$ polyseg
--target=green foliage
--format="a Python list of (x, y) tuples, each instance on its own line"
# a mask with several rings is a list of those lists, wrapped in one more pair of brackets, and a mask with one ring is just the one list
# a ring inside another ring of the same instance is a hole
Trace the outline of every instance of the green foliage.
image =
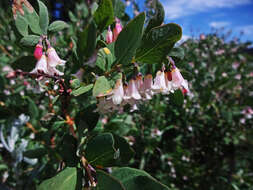
[(93, 91), (93, 95), (94, 97), (108, 93), (111, 89), (111, 87), (109, 81), (105, 78), (107, 77), (102, 76), (98, 78), (97, 79), (94, 86)]
[(114, 19), (113, 10), (112, 1), (110, 0), (101, 0), (99, 6), (94, 14), (94, 19), (98, 27), (99, 31), (102, 31), (107, 28), (110, 24), (112, 24)]
[(46, 6), (45, 7), (44, 3), (39, 0), (38, 0), (39, 8), (39, 15), (40, 19), (39, 21), (41, 29), (43, 33), (43, 34), (47, 34), (47, 31), (49, 23), (49, 19), (48, 10)]
[(145, 18), (145, 13), (141, 13), (126, 25), (121, 32), (118, 37), (115, 43), (115, 52), (116, 62), (121, 64), (128, 65), (131, 61), (139, 44), (142, 37), (143, 30)]
[(35, 46), (39, 41), (40, 36), (34, 35), (28, 35), (24, 37), (23, 37), (20, 42), (22, 44), (25, 46)]
[(49, 25), (48, 30), (54, 32), (60, 31), (66, 28), (68, 28), (68, 24), (66, 22), (62, 21), (55, 21)]
[(41, 183), (37, 189), (40, 190), (45, 190), (50, 189), (55, 190), (59, 189), (66, 190), (75, 190), (76, 186), (77, 174), (77, 170), (78, 169), (69, 167), (70, 168), (67, 168), (62, 171), (54, 177), (44, 181), (45, 182)]

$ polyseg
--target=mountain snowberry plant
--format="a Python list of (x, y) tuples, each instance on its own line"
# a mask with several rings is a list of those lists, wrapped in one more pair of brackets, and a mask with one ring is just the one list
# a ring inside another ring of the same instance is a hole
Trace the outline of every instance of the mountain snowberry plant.
[[(18, 78), (23, 81), (26, 87), (21, 95), (26, 101), (28, 106), (23, 106), (22, 111), (30, 116), (26, 124), (33, 136), (30, 149), (23, 153), (28, 158), (37, 159), (37, 165), (30, 169), (32, 182), (23, 184), (24, 188), (31, 183), (40, 190), (47, 189), (115, 189), (119, 190), (152, 189), (169, 189), (143, 170), (127, 167), (134, 156), (134, 152), (127, 140), (123, 137), (110, 132), (103, 133), (102, 117), (116, 112), (120, 113), (138, 111), (141, 102), (147, 103), (156, 94), (170, 94), (171, 100), (182, 101), (184, 94), (189, 92), (188, 84), (181, 74), (174, 61), (181, 54), (174, 46), (177, 41), (181, 39), (182, 33), (181, 27), (174, 23), (164, 24), (164, 10), (159, 1), (155, 0), (155, 14), (147, 21), (144, 13), (140, 13), (130, 21), (126, 20), (125, 5), (121, 0), (114, 0), (86, 1), (86, 3), (77, 4), (75, 13), (69, 12), (71, 22), (67, 23), (60, 21), (49, 22), (48, 8), (38, 0), (39, 15), (27, 0), (15, 0), (13, 4), (13, 11), (15, 23), (18, 32), (23, 36), (20, 42), (25, 46), (36, 47), (29, 50), (27, 54), (11, 63), (15, 70), (10, 69), (7, 78)], [(143, 27), (146, 20), (147, 26)]]

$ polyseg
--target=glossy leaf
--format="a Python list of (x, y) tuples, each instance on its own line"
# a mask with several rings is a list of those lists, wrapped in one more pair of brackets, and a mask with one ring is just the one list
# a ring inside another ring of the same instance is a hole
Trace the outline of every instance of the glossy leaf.
[(180, 26), (176, 24), (172, 23), (161, 26), (157, 27), (156, 27), (150, 30), (148, 33), (142, 40), (141, 46), (138, 49), (136, 53), (136, 60), (143, 63), (150, 63), (150, 64), (154, 63), (158, 63), (162, 61), (167, 55), (173, 47), (176, 42), (181, 39), (182, 34), (182, 30)]
[(66, 168), (55, 176), (42, 182), (38, 187), (37, 190), (60, 190), (75, 190), (77, 182), (77, 169), (73, 167), (68, 167)]
[(71, 95), (78, 96), (85, 93), (89, 91), (93, 88), (93, 84), (89, 84), (89, 85), (79, 87), (78, 89), (72, 91), (71, 94)]
[(34, 46), (39, 42), (40, 36), (34, 35), (28, 35), (24, 37), (23, 37), (20, 42), (22, 44), (25, 46)]
[(121, 182), (119, 181), (115, 178), (109, 174), (101, 170), (97, 170), (97, 177), (98, 183), (95, 189), (96, 190), (125, 190), (125, 189)]
[(142, 37), (143, 29), (145, 18), (145, 13), (140, 13), (140, 14), (127, 24), (123, 29), (119, 35), (115, 43), (115, 50), (116, 62), (122, 64), (126, 64), (130, 63), (133, 57)]
[(112, 0), (113, 7), (114, 11), (114, 16), (118, 18), (120, 18), (124, 16), (125, 14), (125, 4), (120, 0)]
[(105, 78), (107, 77), (102, 76), (98, 78), (97, 79), (94, 86), (93, 91), (93, 96), (96, 97), (100, 95), (106, 94), (106, 93), (110, 92), (111, 88), (109, 81)]
[(55, 21), (49, 25), (48, 30), (52, 32), (57, 32), (69, 27), (67, 23), (63, 21)]
[(126, 167), (121, 167), (123, 168), (118, 168), (113, 170), (112, 175), (113, 176), (120, 181), (126, 188), (126, 190), (141, 190), (139, 189), (145, 190), (149, 190), (153, 189), (158, 190), (169, 190), (169, 188), (159, 182), (147, 173), (144, 171), (132, 168)]
[(113, 10), (112, 1), (110, 0), (101, 0), (99, 6), (94, 14), (94, 19), (97, 25), (100, 32), (101, 32), (111, 24), (113, 23), (114, 19)]
[(47, 31), (49, 23), (49, 19), (48, 10), (44, 3), (42, 1), (38, 0), (39, 6), (39, 11), (40, 23), (39, 21), (41, 29), (43, 33), (43, 34), (47, 34)]
[(159, 0), (156, 0), (152, 2), (156, 3), (155, 4), (155, 14), (150, 20), (145, 30), (145, 33), (147, 33), (153, 28), (159, 26), (163, 23), (165, 15), (165, 12), (163, 7)]
[(104, 134), (100, 134), (91, 139), (88, 143), (85, 152), (86, 158), (90, 164), (95, 165), (106, 167), (112, 166), (112, 163), (114, 163), (116, 150), (114, 146), (114, 141), (113, 137), (111, 133), (102, 133)]
[(169, 52), (168, 56), (172, 57), (175, 62), (177, 62), (183, 60), (184, 56), (185, 56), (184, 49), (180, 47), (176, 47), (174, 48)]

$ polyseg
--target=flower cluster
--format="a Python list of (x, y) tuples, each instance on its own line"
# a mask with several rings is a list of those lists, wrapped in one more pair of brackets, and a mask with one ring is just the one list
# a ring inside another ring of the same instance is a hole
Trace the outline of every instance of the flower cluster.
[(101, 95), (97, 97), (98, 102), (97, 107), (99, 112), (106, 113), (116, 111), (122, 112), (125, 105), (129, 104), (133, 111), (139, 108), (137, 106), (140, 101), (144, 101), (152, 99), (152, 96), (159, 93), (165, 94), (169, 94), (174, 92), (175, 90), (180, 89), (182, 90), (183, 94), (185, 94), (189, 91), (188, 86), (188, 82), (184, 79), (179, 70), (174, 64), (171, 71), (166, 71), (163, 69), (157, 72), (154, 81), (151, 74), (147, 74), (144, 78), (140, 73), (135, 77), (128, 82), (123, 84), (122, 78), (118, 79), (113, 89), (108, 93), (104, 95)]
[(48, 74), (54, 76), (60, 76), (64, 74), (55, 68), (59, 65), (64, 65), (66, 61), (61, 59), (60, 59), (58, 55), (53, 47), (51, 47), (50, 42), (46, 39), (47, 46), (47, 50), (45, 54), (45, 52), (43, 52), (43, 47), (42, 42), (43, 38), (41, 36), (39, 43), (36, 45), (34, 53), (34, 57), (38, 60), (37, 61), (35, 68), (29, 73), (44, 74)]
[(116, 18), (116, 22), (115, 27), (113, 30), (113, 31), (112, 33), (111, 29), (109, 25), (108, 30), (106, 36), (106, 42), (109, 44), (116, 41), (117, 38), (119, 34), (122, 30), (123, 27), (122, 26), (119, 19)]

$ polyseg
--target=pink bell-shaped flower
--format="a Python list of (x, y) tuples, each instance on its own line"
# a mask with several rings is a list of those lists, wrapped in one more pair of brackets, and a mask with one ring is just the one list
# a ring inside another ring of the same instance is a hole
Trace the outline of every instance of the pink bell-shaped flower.
[(113, 42), (113, 34), (109, 25), (108, 30), (106, 36), (106, 40), (107, 44), (109, 44)]
[(37, 60), (36, 67), (29, 73), (43, 73), (48, 74), (47, 63), (47, 59), (44, 53), (38, 61)]
[(116, 22), (115, 27), (113, 30), (113, 41), (117, 41), (116, 40), (119, 34), (122, 30), (123, 28), (121, 24), (119, 19), (116, 18)]
[(187, 91), (188, 92), (189, 92), (188, 83), (183, 77), (178, 68), (175, 67), (171, 72), (172, 74), (172, 85), (174, 89), (177, 89), (182, 87), (186, 89)]

